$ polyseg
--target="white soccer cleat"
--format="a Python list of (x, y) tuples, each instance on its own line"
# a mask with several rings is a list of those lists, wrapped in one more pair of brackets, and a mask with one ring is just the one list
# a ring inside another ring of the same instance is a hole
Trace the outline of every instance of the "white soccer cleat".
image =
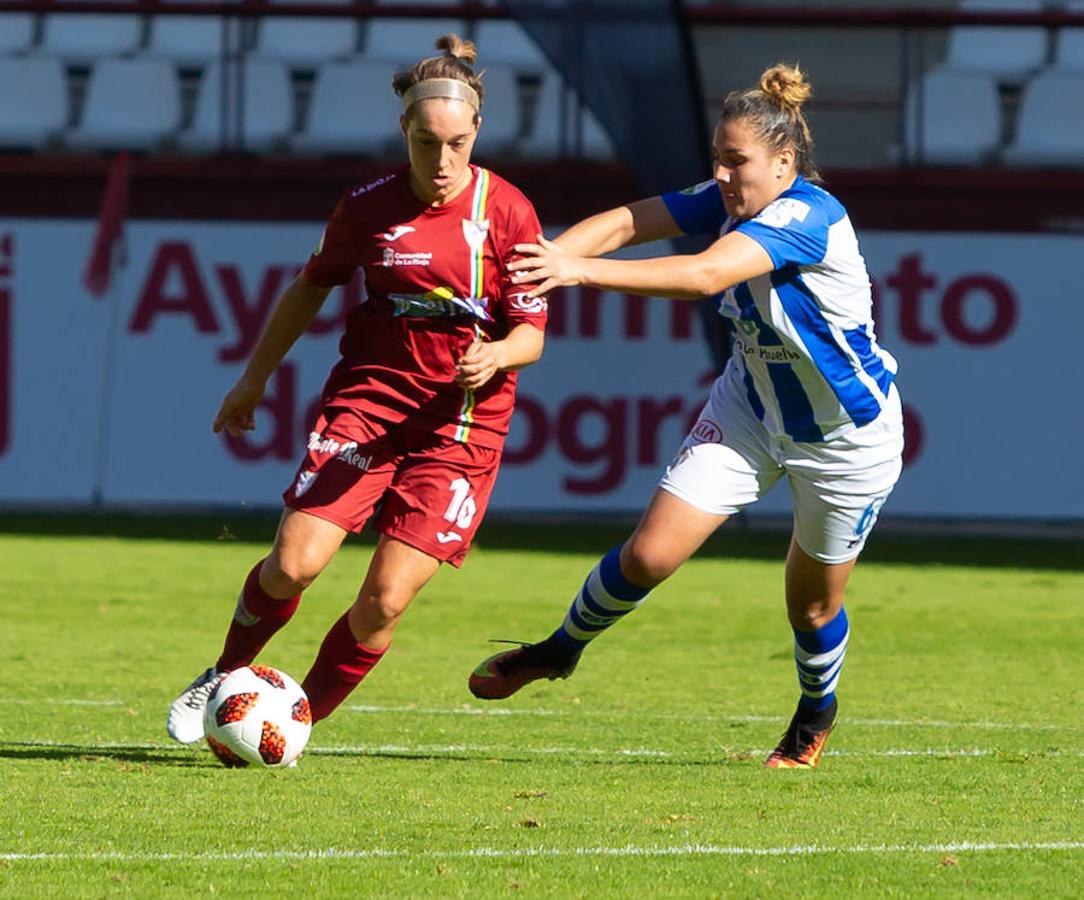
[(187, 744), (195, 742), (204, 737), (203, 715), (210, 695), (222, 675), (214, 667), (210, 667), (195, 679), (176, 699), (170, 706), (167, 722), (167, 731), (174, 740)]

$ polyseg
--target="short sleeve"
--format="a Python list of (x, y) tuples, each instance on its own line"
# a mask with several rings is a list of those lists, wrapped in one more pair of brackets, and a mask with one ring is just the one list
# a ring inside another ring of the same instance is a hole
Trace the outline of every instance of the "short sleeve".
[(545, 295), (530, 299), (526, 296), (536, 285), (527, 283), (516, 283), (511, 280), (512, 273), (507, 268), (507, 264), (520, 255), (514, 250), (516, 243), (536, 243), (538, 235), (543, 232), (534, 208), (526, 198), (516, 194), (510, 204), (505, 233), (500, 235), (497, 244), (500, 255), (500, 305), (505, 318), (511, 328), (519, 324), (528, 323), (544, 331), (548, 315), (548, 303)]
[(722, 197), (715, 180), (709, 180), (682, 190), (665, 193), (661, 198), (680, 230), (685, 234), (707, 234), (717, 236), (726, 218)]
[(822, 206), (803, 198), (782, 196), (770, 204), (755, 217), (738, 225), (735, 230), (757, 241), (769, 255), (776, 269), (789, 265), (811, 265), (822, 261), (826, 253), (828, 238), (828, 218)]
[(348, 283), (362, 261), (347, 216), (346, 204), (348, 197), (343, 197), (337, 205), (317, 245), (303, 269), (303, 274), (310, 283), (320, 287), (331, 287)]

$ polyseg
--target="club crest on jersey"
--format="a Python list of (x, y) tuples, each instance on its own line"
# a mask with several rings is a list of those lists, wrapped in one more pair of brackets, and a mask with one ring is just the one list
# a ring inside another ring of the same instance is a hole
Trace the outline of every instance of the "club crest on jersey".
[(295, 488), (295, 497), (300, 497), (310, 489), (319, 472), (312, 470), (303, 470), (298, 476)]
[(464, 236), (472, 251), (478, 251), (483, 245), (489, 230), (490, 223), (488, 219), (482, 220), (463, 219), (462, 224)]

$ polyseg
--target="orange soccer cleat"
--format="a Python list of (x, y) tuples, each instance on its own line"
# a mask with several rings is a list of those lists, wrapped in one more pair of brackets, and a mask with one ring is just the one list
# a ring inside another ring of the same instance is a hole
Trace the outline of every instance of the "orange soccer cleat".
[(806, 713), (799, 707), (777, 746), (765, 761), (765, 768), (800, 768), (811, 769), (817, 767), (829, 736), (835, 724), (838, 710), (838, 703), (833, 699), (831, 705), (824, 710), (812, 714)]
[(569, 677), (577, 665), (581, 650), (570, 650), (549, 638), (537, 644), (523, 644), (511, 650), (504, 651), (488, 658), (479, 664), (469, 677), (468, 686), (472, 694), (479, 699), (494, 700), (507, 698), (532, 681), (545, 678), (551, 680)]

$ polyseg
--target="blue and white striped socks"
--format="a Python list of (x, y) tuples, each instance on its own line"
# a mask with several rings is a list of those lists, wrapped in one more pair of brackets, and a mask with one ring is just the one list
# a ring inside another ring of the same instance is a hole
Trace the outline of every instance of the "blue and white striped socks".
[(823, 710), (830, 706), (835, 698), (835, 691), (839, 678), (849, 638), (849, 626), (845, 610), (841, 607), (834, 619), (812, 632), (794, 630), (795, 640), (794, 652), (799, 682), (802, 692), (800, 707), (810, 712)]
[(552, 637), (565, 646), (579, 650), (603, 631), (637, 608), (651, 590), (637, 586), (628, 581), (620, 571), (620, 545), (613, 549), (593, 568), (569, 609), (563, 622)]

